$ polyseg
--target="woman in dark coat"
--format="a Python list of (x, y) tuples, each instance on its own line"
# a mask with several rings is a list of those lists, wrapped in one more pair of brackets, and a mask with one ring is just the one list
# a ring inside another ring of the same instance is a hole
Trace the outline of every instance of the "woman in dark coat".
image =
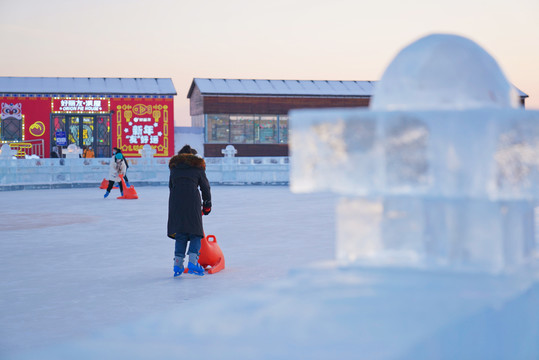
[(202, 212), (207, 216), (211, 210), (211, 197), (210, 186), (205, 171), (205, 160), (195, 155), (196, 151), (186, 144), (178, 154), (172, 157), (169, 163), (170, 174), (169, 183), (169, 206), (167, 232), (167, 236), (175, 240), (174, 276), (179, 276), (184, 270), (184, 260), (188, 241), (189, 245), (188, 253), (189, 257), (188, 272), (197, 275), (204, 275), (204, 270), (198, 263), (201, 241), (204, 235), (202, 223)]

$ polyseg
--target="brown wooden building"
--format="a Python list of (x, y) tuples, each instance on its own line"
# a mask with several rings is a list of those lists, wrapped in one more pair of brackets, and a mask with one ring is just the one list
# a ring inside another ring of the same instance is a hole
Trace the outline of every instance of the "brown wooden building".
[[(307, 108), (355, 107), (367, 107), (374, 90), (375, 81), (258, 80), (254, 79), (217, 79), (195, 78), (192, 82), (187, 97), (190, 101), (190, 113), (193, 127), (204, 127), (204, 155), (210, 157), (224, 156), (221, 152), (225, 145), (232, 144), (237, 150), (237, 156), (288, 156), (288, 113), (290, 109)], [(523, 107), (527, 95), (518, 89)]]
[(288, 111), (292, 109), (305, 108), (354, 107), (368, 106), (373, 90), (373, 81), (317, 81), (271, 80), (211, 79), (194, 78), (187, 96), (190, 100), (190, 113), (193, 127), (204, 127), (204, 155), (208, 157), (217, 157), (224, 156), (221, 152), (225, 145), (232, 144), (238, 151), (237, 156), (288, 156)]

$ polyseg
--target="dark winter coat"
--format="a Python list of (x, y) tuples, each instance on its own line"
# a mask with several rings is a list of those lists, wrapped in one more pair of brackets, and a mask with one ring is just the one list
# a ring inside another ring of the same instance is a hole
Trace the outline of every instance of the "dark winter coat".
[(202, 236), (204, 235), (202, 223), (202, 209), (201, 194), (205, 207), (211, 207), (211, 195), (209, 182), (206, 176), (205, 169), (205, 162), (203, 159), (191, 154), (181, 154), (172, 157), (169, 163), (170, 172), (169, 185), (169, 206), (167, 232), (167, 236), (174, 239), (177, 233), (187, 233)]

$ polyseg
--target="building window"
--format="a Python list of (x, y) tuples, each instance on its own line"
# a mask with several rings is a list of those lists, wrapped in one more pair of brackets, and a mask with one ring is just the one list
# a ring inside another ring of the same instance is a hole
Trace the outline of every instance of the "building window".
[(1, 124), (1, 140), (6, 141), (18, 141), (22, 140), (22, 121), (17, 119), (2, 119)]
[(106, 115), (104, 116), (98, 116), (96, 119), (96, 128), (97, 140), (95, 148), (95, 157), (107, 157), (111, 156), (111, 141), (110, 120), (110, 116)]
[(56, 141), (57, 141), (56, 137), (56, 133), (59, 132), (64, 132), (66, 131), (65, 116), (61, 116), (53, 115), (55, 116), (51, 116), (52, 121), (51, 140), (51, 146), (57, 146)]
[(23, 139), (23, 132), (22, 128), (23, 118), (21, 109), (23, 104), (19, 103), (15, 104), (11, 103), (2, 103), (0, 122), (0, 136), (1, 140), (6, 141), (19, 141)]
[(255, 128), (255, 143), (277, 143), (278, 134), (277, 131), (277, 121), (278, 117), (274, 115), (261, 115), (256, 117)]
[(230, 128), (229, 115), (221, 114), (216, 115), (207, 115), (206, 124), (207, 143), (229, 143), (229, 136)]
[(288, 143), (288, 116), (286, 115), (283, 115), (279, 116), (279, 143)]
[(265, 144), (288, 143), (288, 115), (256, 115), (234, 114), (229, 115), (223, 114), (208, 114), (206, 117), (206, 143), (213, 143), (252, 144)]
[(249, 115), (230, 115), (230, 143), (243, 143), (250, 144), (254, 143), (255, 136), (254, 135), (254, 127), (255, 116)]

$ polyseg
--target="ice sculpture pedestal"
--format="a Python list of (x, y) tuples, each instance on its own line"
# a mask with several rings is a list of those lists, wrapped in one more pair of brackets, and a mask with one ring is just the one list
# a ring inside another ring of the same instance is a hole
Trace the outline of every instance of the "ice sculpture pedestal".
[(336, 252), (337, 259), (346, 262), (362, 261), (368, 264), (414, 266), (433, 268), (451, 268), (463, 270), (495, 272), (506, 271), (515, 271), (529, 261), (535, 247), (534, 228), (534, 201), (507, 201), (467, 200), (419, 199), (407, 196), (400, 196), (374, 200), (351, 197), (342, 198), (337, 209), (337, 229)]

